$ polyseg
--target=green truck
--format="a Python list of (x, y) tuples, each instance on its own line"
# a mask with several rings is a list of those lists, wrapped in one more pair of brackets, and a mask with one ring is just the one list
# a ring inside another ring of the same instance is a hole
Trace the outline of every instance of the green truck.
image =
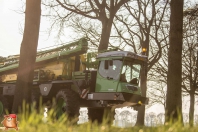
[[(139, 55), (128, 51), (111, 51), (98, 53), (96, 58), (90, 57), (90, 53), (87, 53), (88, 47), (87, 39), (83, 38), (80, 40), (53, 48), (37, 52), (37, 56), (35, 64), (34, 78), (31, 90), (31, 99), (38, 104), (40, 96), (42, 99), (42, 103), (45, 105), (51, 104), (53, 99), (55, 99), (57, 117), (63, 114), (66, 114), (72, 116), (78, 115), (80, 107), (88, 107), (89, 118), (93, 120), (101, 120), (105, 109), (114, 107), (129, 106), (136, 107), (142, 105), (148, 104), (148, 98), (141, 96), (140, 79), (140, 72), (142, 68), (147, 61), (147, 57), (143, 55)], [(14, 56), (11, 56), (1, 59), (0, 66), (0, 114), (2, 115), (6, 109), (11, 112), (15, 90), (15, 86), (17, 77), (17, 71), (19, 60), (19, 54)], [(92, 68), (96, 66), (96, 69)]]

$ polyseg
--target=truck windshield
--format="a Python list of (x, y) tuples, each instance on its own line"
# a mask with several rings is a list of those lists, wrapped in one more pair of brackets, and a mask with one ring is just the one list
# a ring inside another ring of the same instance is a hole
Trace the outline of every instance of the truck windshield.
[(100, 61), (99, 68), (99, 74), (103, 77), (108, 79), (119, 80), (119, 77), (122, 65), (122, 61), (120, 60), (112, 60), (112, 65), (108, 64), (108, 69), (105, 69), (105, 61), (103, 60), (104, 61)]
[(140, 74), (141, 64), (134, 63), (130, 61), (126, 61), (123, 63), (122, 72), (121, 70), (120, 80), (121, 82), (125, 82), (130, 83), (134, 85), (138, 85), (139, 83)]

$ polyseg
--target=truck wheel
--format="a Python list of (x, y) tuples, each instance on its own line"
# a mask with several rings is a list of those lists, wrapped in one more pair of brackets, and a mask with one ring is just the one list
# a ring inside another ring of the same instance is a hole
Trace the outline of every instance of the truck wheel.
[(0, 95), (0, 116), (4, 116), (2, 115), (6, 114), (6, 110), (8, 110), (8, 102), (6, 98), (2, 95)]
[(61, 115), (65, 114), (70, 118), (72, 118), (79, 115), (79, 108), (80, 110), (79, 103), (79, 95), (72, 90), (70, 89), (64, 89), (66, 90), (61, 90), (57, 93), (56, 98), (56, 115), (58, 119)]
[(92, 122), (97, 121), (98, 123), (102, 123), (104, 112), (104, 108), (88, 108), (88, 114), (89, 118)]

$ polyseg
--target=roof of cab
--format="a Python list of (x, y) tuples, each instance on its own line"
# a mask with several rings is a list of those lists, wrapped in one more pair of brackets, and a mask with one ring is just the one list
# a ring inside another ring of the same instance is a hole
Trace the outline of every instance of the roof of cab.
[(140, 60), (145, 61), (147, 61), (147, 56), (133, 53), (134, 52), (126, 51), (112, 51), (108, 52), (101, 53), (96, 57), (99, 58), (114, 57), (127, 57)]

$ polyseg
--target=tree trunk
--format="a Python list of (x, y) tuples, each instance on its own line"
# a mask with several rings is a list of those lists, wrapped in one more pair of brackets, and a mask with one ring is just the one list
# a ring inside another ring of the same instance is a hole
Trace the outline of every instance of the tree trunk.
[[(148, 62), (145, 62), (144, 65), (143, 69), (141, 71), (141, 86), (142, 96), (146, 97), (147, 87), (147, 78), (148, 66)], [(143, 105), (144, 106), (140, 106), (140, 108), (138, 110), (136, 125), (137, 126), (142, 126), (144, 125), (145, 111), (145, 106)], [(149, 33), (148, 35), (147, 33), (146, 38), (142, 46), (142, 48), (146, 48), (147, 50), (143, 55), (149, 56)], [(150, 31), (149, 29), (148, 34)]]
[(37, 49), (39, 32), (40, 23), (41, 7), (41, 0), (26, 0), (25, 22), (25, 26), (24, 30), (23, 39), (21, 44), (20, 55), (19, 65), (17, 79), (15, 92), (13, 106), (12, 110), (14, 113), (18, 113), (19, 108), (21, 108), (23, 101), (27, 101), (25, 102), (28, 103), (30, 102), (31, 93), (30, 95), (33, 80), (34, 64), (35, 62)]
[(107, 50), (110, 36), (112, 26), (113, 20), (113, 18), (108, 18), (110, 19), (103, 20), (102, 23), (102, 30), (100, 43), (98, 49), (98, 51)]
[[(144, 70), (141, 71), (141, 86), (142, 96), (146, 97), (147, 85), (147, 81), (146, 70), (146, 66), (148, 65), (145, 65)], [(145, 105), (143, 105), (139, 107), (137, 117), (136, 126), (143, 126), (144, 124), (145, 110)]]
[(194, 111), (195, 97), (194, 98), (195, 94), (196, 93), (192, 92), (190, 94), (190, 102), (189, 115), (189, 122), (190, 126), (193, 126), (194, 120)]
[(173, 119), (173, 121), (177, 121), (179, 119), (183, 119), (178, 117), (181, 116), (182, 118), (182, 108), (181, 89), (181, 84), (182, 80), (181, 76), (182, 68), (182, 57), (181, 59), (182, 51), (182, 37), (183, 17), (183, 0), (172, 0), (170, 6), (171, 5), (170, 27), (170, 36), (169, 41), (170, 39), (170, 44), (168, 56), (168, 67), (167, 82), (167, 86), (166, 105), (166, 121), (170, 121), (170, 119)]

